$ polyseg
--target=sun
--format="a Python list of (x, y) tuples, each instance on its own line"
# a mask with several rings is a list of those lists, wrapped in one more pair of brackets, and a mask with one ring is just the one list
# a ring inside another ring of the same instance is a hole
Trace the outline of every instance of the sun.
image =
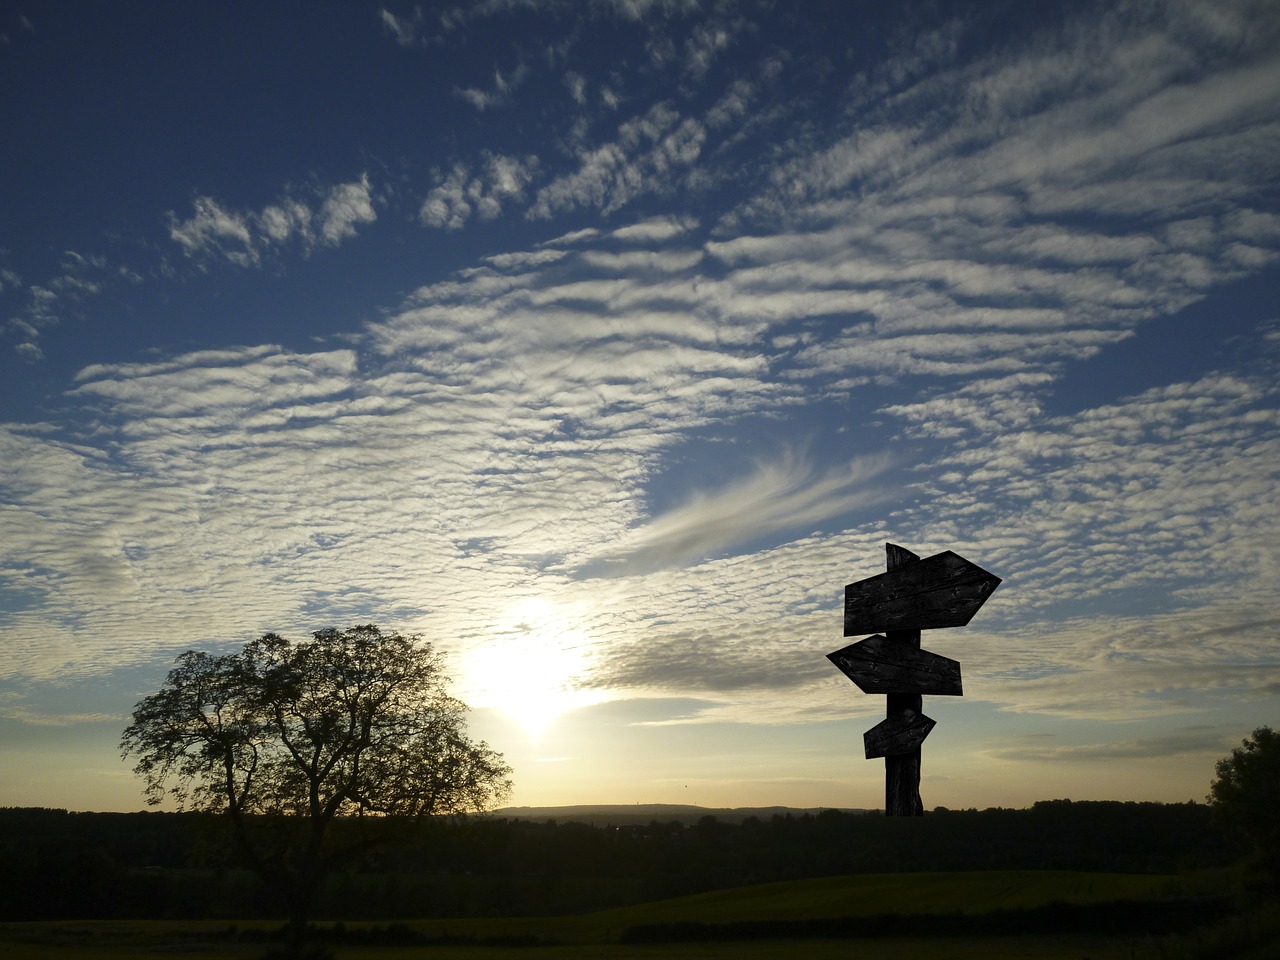
[(603, 693), (577, 686), (587, 668), (587, 650), (590, 640), (573, 609), (538, 597), (517, 601), (493, 630), (493, 639), (467, 652), (462, 659), (473, 705), (498, 709), (518, 723), (536, 741), (557, 717), (568, 711), (605, 700)]

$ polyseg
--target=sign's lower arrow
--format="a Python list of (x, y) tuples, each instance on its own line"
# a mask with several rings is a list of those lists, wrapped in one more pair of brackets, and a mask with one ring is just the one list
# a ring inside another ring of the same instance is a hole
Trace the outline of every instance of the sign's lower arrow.
[(888, 718), (863, 734), (866, 759), (907, 754), (917, 749), (935, 726), (936, 721), (922, 714), (911, 711), (905, 711)]
[(875, 635), (829, 654), (828, 658), (866, 694), (915, 694), (962, 696), (961, 668), (958, 661), (893, 641), (881, 635)]

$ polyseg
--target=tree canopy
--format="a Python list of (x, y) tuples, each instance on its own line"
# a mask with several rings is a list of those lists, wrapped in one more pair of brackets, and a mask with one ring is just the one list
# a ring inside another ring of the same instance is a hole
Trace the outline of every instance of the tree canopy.
[(1252, 843), (1261, 857), (1263, 866), (1280, 879), (1280, 776), (1280, 735), (1266, 725), (1258, 728), (1226, 757), (1218, 761), (1208, 800), (1218, 821), (1229, 830)]
[(247, 643), (240, 651), (220, 656), (191, 650), (179, 657), (160, 690), (138, 702), (121, 741), (122, 754), (133, 757), (149, 803), (158, 804), (170, 796), (179, 808), (229, 813), (243, 854), (257, 872), (288, 889), (292, 922), (302, 924), (320, 878), (362, 845), (333, 846), (330, 825), (340, 817), (375, 815), (415, 818), (488, 809), (508, 794), (510, 769), (499, 754), (466, 736), (464, 703), (449, 695), (442, 657), (420, 638), (364, 626), (316, 631), (310, 640), (294, 643), (273, 632)]

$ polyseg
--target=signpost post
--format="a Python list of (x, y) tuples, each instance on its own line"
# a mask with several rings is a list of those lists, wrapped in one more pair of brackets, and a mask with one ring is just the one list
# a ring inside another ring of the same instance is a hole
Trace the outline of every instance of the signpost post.
[(922, 560), (910, 550), (888, 543), (886, 573), (845, 586), (844, 637), (884, 630), (884, 635), (871, 636), (827, 656), (863, 692), (887, 695), (886, 719), (863, 735), (866, 759), (884, 756), (886, 773), (886, 816), (919, 816), (924, 812), (919, 790), (922, 742), (936, 723), (922, 713), (922, 695), (963, 695), (959, 662), (920, 649), (921, 630), (966, 625), (1002, 580), (950, 551)]

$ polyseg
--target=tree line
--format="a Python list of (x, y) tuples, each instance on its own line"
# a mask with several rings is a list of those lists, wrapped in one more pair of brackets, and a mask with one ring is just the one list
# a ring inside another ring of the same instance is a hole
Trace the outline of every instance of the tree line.
[[(1029, 809), (937, 810), (918, 820), (832, 810), (729, 822), (708, 815), (692, 823), (675, 821), (626, 826), (497, 818), (343, 818), (332, 826), (338, 842), (365, 842), (368, 852), (328, 877), (315, 898), (316, 919), (370, 919), (554, 914), (599, 909), (734, 886), (853, 873), (939, 870), (1046, 869), (1165, 873), (1227, 865), (1238, 854), (1202, 804), (1057, 801), (1039, 802)], [(264, 891), (262, 879), (244, 865), (226, 818), (204, 813), (72, 813), (50, 809), (0, 808), (0, 920), (78, 918), (239, 919), (278, 918), (278, 904)]]

